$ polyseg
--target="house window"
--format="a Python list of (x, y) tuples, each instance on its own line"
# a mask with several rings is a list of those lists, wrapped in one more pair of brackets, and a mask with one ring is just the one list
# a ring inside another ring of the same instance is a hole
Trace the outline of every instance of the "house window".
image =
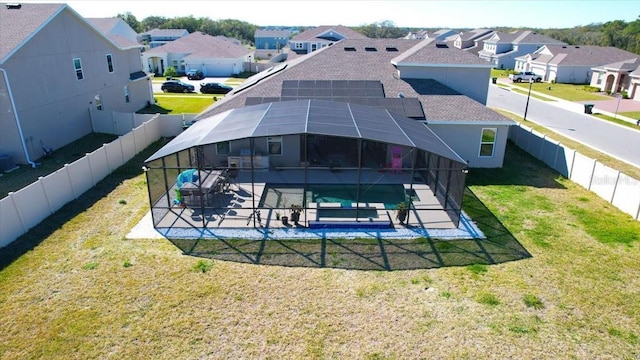
[(102, 111), (103, 109), (102, 100), (101, 95), (95, 95), (94, 100), (95, 98), (95, 102), (96, 108), (97, 110)]
[(130, 98), (128, 85), (125, 85), (124, 87), (124, 91), (125, 103), (129, 103), (130, 102)]
[(81, 62), (81, 59), (79, 58), (74, 58), (73, 61), (74, 66), (76, 74), (77, 80), (81, 80), (84, 78), (83, 73)]
[(598, 76), (597, 80), (596, 85), (600, 85), (602, 84), (603, 76), (604, 78), (604, 73), (600, 72), (599, 74), (598, 72)]
[(278, 136), (279, 137), (268, 137), (267, 140), (268, 149), (269, 155), (282, 155), (282, 137)]
[(494, 149), (496, 140), (497, 128), (483, 128), (482, 131), (480, 146), (479, 157), (492, 157), (494, 153)]
[(220, 142), (216, 143), (216, 154), (219, 155), (228, 155), (230, 152), (230, 145), (228, 141), (224, 142)]
[(113, 66), (112, 56), (111, 54), (107, 54), (106, 56), (108, 68), (109, 73), (112, 73), (114, 71)]
[(303, 49), (304, 47), (303, 48), (303, 43), (295, 43), (294, 46), (295, 49)]

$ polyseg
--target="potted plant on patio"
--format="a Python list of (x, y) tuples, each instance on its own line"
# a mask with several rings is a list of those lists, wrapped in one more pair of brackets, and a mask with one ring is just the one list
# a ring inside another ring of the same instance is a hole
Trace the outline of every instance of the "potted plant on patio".
[(397, 210), (396, 216), (396, 218), (402, 226), (404, 223), (407, 217), (408, 213), (408, 208), (406, 203), (405, 202), (401, 202), (396, 205), (396, 212)]
[(297, 224), (300, 218), (300, 214), (302, 209), (300, 205), (292, 204), (290, 208), (291, 214), (291, 219), (294, 224)]

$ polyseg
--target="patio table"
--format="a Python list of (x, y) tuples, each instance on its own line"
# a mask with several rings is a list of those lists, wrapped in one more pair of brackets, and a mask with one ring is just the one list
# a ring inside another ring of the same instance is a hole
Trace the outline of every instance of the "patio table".
[(190, 205), (195, 204), (195, 198), (198, 196), (207, 196), (215, 190), (220, 182), (224, 180), (223, 173), (221, 170), (200, 170), (198, 173), (198, 178), (197, 182), (185, 182), (180, 189), (180, 191), (185, 193), (190, 199)]

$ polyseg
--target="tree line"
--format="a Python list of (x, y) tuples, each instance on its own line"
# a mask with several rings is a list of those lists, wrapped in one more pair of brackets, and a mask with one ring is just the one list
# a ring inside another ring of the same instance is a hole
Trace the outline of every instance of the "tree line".
[[(640, 54), (640, 16), (634, 21), (628, 22), (617, 20), (599, 24), (593, 24), (568, 28), (533, 29), (542, 34), (567, 43), (571, 45), (586, 45), (613, 46), (633, 53)], [(235, 38), (248, 45), (255, 45), (254, 32), (262, 27), (247, 22), (233, 19), (213, 20), (206, 18), (196, 18), (192, 16), (171, 18), (151, 16), (139, 21), (130, 12), (116, 15), (121, 18), (136, 32), (141, 33), (154, 29), (185, 29), (190, 33), (197, 31), (214, 36), (222, 35), (231, 38)], [(397, 27), (392, 21), (386, 20), (384, 21), (352, 27), (356, 31), (370, 38), (402, 38), (410, 31), (423, 30), (431, 30), (427, 28), (421, 29)], [(519, 30), (513, 28), (495, 28), (496, 31), (508, 31)], [(300, 32), (310, 27), (299, 27)], [(435, 31), (440, 29), (430, 29)]]

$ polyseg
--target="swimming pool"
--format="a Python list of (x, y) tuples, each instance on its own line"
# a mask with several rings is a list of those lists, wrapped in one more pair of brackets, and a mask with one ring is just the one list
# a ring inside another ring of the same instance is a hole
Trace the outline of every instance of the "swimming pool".
[[(407, 194), (403, 184), (361, 184), (358, 192), (358, 184), (308, 184), (306, 193), (302, 185), (297, 185), (267, 184), (261, 200), (261, 206), (266, 206), (276, 208), (286, 208), (293, 204), (302, 204), (303, 207), (308, 207), (310, 203), (340, 203), (341, 207), (346, 208), (352, 207), (352, 203), (383, 203), (385, 209), (395, 209), (396, 205), (406, 199)], [(417, 201), (417, 195), (413, 192), (411, 198)]]

